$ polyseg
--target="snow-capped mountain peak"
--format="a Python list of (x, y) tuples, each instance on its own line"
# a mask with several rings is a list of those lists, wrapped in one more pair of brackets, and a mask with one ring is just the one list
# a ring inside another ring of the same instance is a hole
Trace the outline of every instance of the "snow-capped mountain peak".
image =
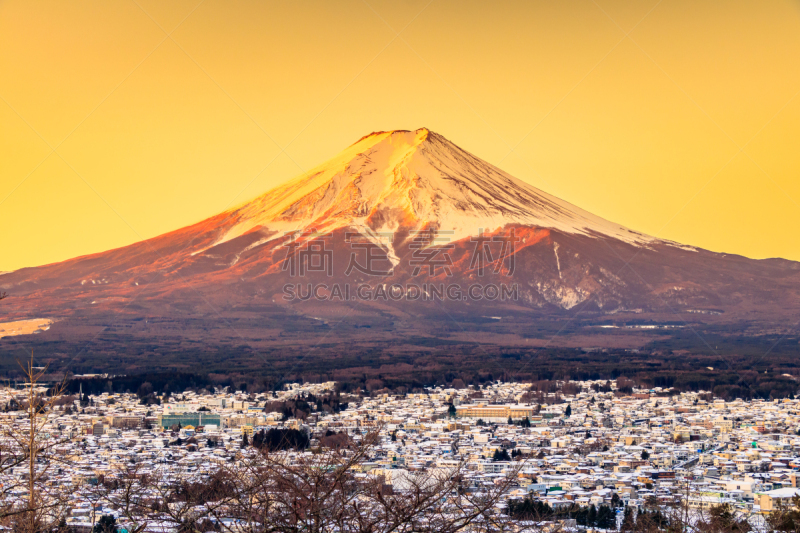
[[(466, 152), (428, 129), (371, 133), (315, 169), (247, 203), (172, 232), (121, 248), (0, 276), (0, 290), (14, 295), (2, 307), (14, 321), (34, 317), (61, 318), (56, 329), (72, 335), (85, 334), (87, 316), (97, 324), (116, 324), (121, 316), (159, 317), (167, 339), (180, 330), (190, 344), (212, 335), (227, 348), (232, 338), (226, 333), (209, 334), (218, 322), (239, 321), (266, 346), (295, 347), (310, 332), (297, 317), (306, 310), (310, 317), (347, 315), (346, 307), (372, 324), (384, 324), (365, 337), (383, 350), (387, 339), (400, 338), (419, 326), (423, 338), (447, 330), (448, 344), (455, 341), (440, 318), (442, 306), (463, 317), (501, 316), (522, 317), (512, 324), (527, 324), (534, 315), (559, 320), (571, 310), (620, 320), (655, 320), (688, 312), (690, 320), (749, 324), (759, 314), (772, 332), (777, 319), (794, 328), (800, 300), (800, 263), (781, 260), (756, 260), (689, 247), (639, 234), (589, 213), (537, 189)], [(137, 318), (118, 341), (124, 343), (139, 331), (151, 347), (152, 326), (143, 327)], [(313, 230), (326, 236), (322, 248), (305, 234), (291, 240), (283, 233)], [(412, 235), (413, 229), (439, 229), (434, 241)], [(415, 288), (428, 299), (392, 298), (398, 286), (408, 297)], [(266, 318), (290, 333), (277, 335), (275, 327), (252, 327)], [(646, 340), (624, 336), (623, 346), (640, 346)], [(514, 295), (506, 300), (487, 290), (512, 290)], [(376, 246), (351, 238), (356, 230)], [(586, 329), (579, 329), (577, 343), (591, 337)], [(364, 297), (346, 290), (375, 289)], [(467, 239), (483, 231), (490, 241)], [(528, 337), (514, 341), (515, 349), (530, 342)], [(79, 351), (97, 335), (93, 333), (78, 345)], [(516, 244), (505, 247), (513, 227)], [(287, 295), (287, 286), (303, 289)], [(446, 297), (435, 300), (447, 285)], [(604, 333), (600, 345), (610, 342)]]
[(440, 135), (424, 128), (413, 131), (401, 130), (373, 133), (362, 138), (334, 158), (285, 184), (228, 212), (233, 223), (216, 244), (225, 242), (258, 228), (268, 230), (274, 235), (311, 228), (324, 232), (344, 227), (360, 228), (366, 233), (430, 227), (445, 231), (455, 240), (515, 224), (554, 229), (573, 234), (609, 236), (632, 244), (645, 245), (655, 239), (601, 218), (533, 187), (463, 150)]

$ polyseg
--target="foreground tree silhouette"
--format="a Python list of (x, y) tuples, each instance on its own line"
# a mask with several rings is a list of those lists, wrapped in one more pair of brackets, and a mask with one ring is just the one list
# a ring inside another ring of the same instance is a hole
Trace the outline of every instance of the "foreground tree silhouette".
[(747, 533), (751, 531), (752, 527), (748, 522), (747, 517), (728, 504), (724, 504), (711, 508), (705, 517), (698, 522), (699, 529), (713, 533)]
[[(687, 484), (684, 494), (673, 501), (662, 504), (654, 500), (646, 504), (645, 508), (637, 510), (626, 506), (620, 528), (621, 533), (748, 533), (755, 530), (750, 523), (751, 516), (748, 511), (735, 508), (727, 504), (718, 505), (707, 509), (692, 509), (689, 504), (689, 493)], [(767, 517), (765, 521), (769, 528), (762, 531), (797, 531), (795, 530), (783, 530), (772, 523), (779, 518), (773, 513)]]
[[(32, 353), (29, 361), (20, 365), (26, 380), (25, 384), (24, 399), (18, 402), (24, 413), (24, 418), (4, 422), (0, 445), (0, 524), (20, 532), (59, 531), (65, 522), (68, 498), (72, 491), (70, 487), (49, 482), (52, 476), (57, 475), (60, 468), (67, 467), (69, 458), (60, 453), (59, 447), (69, 441), (46, 426), (59, 398), (64, 391), (64, 382), (47, 392), (42, 390), (41, 381), (48, 367), (35, 367)], [(25, 477), (14, 473), (21, 467), (25, 468)]]
[(109, 515), (103, 515), (92, 528), (92, 533), (117, 533), (116, 520), (113, 516)]
[[(294, 454), (272, 453), (263, 449), (240, 459), (236, 467), (227, 472), (236, 486), (237, 501), (229, 507), (240, 531), (287, 533), (305, 532), (314, 533), (340, 532), (377, 533), (431, 532), (454, 533), (469, 526), (472, 531), (501, 531), (509, 528), (508, 517), (494, 509), (522, 466), (510, 467), (504, 480), (490, 486), (467, 487), (463, 465), (450, 468), (434, 468), (422, 474), (403, 470), (384, 470), (379, 474), (361, 473), (379, 439), (379, 432), (372, 432), (347, 447)], [(214, 516), (217, 521), (227, 517)]]
[(775, 509), (766, 517), (766, 523), (772, 530), (780, 532), (796, 532), (800, 531), (800, 496), (796, 495), (791, 498), (791, 503), (787, 505), (784, 501), (779, 500)]
[(378, 431), (365, 435), (352, 435), (346, 445), (305, 451), (249, 447), (237, 451), (201, 480), (171, 479), (148, 467), (135, 465), (106, 478), (95, 490), (101, 491), (105, 500), (120, 511), (119, 525), (135, 533), (157, 524), (180, 531), (218, 531), (236, 533), (453, 533), (466, 530), (476, 533), (531, 530), (496, 508), (502, 496), (515, 480), (523, 463), (510, 463), (507, 476), (480, 484), (468, 484), (463, 465), (418, 473), (400, 469), (365, 472), (379, 438)]

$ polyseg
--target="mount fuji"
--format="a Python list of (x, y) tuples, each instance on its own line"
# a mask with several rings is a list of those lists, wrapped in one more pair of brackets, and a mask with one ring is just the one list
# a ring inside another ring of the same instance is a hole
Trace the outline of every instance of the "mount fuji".
[[(460, 148), (437, 133), (426, 129), (370, 133), (320, 166), (252, 200), (196, 224), (127, 247), (0, 275), (0, 292), (10, 293), (0, 308), (4, 322), (35, 319), (52, 321), (52, 327), (36, 337), (78, 343), (102, 338), (107, 351), (133, 339), (168, 338), (174, 352), (200, 345), (247, 345), (258, 351), (285, 350), (297, 343), (382, 343), (409, 335), (456, 339), (470, 327), (461, 327), (474, 319), (519, 326), (489, 332), (490, 342), (521, 342), (526, 325), (539, 321), (573, 321), (587, 328), (617, 328), (624, 324), (719, 324), (790, 328), (800, 310), (800, 263), (779, 259), (755, 260), (736, 255), (716, 253), (646, 235), (601, 218), (525, 183)], [(452, 284), (463, 289), (458, 298), (406, 298), (374, 297), (377, 288)], [(466, 288), (476, 285), (512, 287), (513, 298), (472, 297)], [(370, 298), (331, 298), (333, 285), (367, 286)], [(315, 249), (324, 268), (309, 267), (301, 277), (293, 264)], [(597, 330), (585, 329), (580, 343), (587, 341)], [(365, 260), (374, 261), (374, 268), (362, 267)], [(313, 297), (301, 297), (307, 285)]]
[(529, 185), (459, 148), (440, 135), (423, 128), (416, 131), (377, 132), (366, 136), (346, 149), (337, 157), (280, 187), (232, 211), (233, 224), (218, 241), (223, 242), (258, 228), (292, 232), (300, 227), (316, 226), (317, 232), (349, 227), (366, 232), (395, 231), (401, 227), (433, 226), (451, 232), (453, 241), (475, 235), (478, 228), (497, 229), (511, 224), (553, 229), (580, 235), (602, 235), (635, 244), (650, 244), (654, 239), (602, 219)]

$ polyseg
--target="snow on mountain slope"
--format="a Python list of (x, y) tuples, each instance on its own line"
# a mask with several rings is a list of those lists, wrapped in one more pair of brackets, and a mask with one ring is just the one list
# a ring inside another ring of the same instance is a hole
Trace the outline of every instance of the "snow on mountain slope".
[[(288, 281), (323, 284), (385, 286), (443, 282), (463, 287), (512, 285), (519, 288), (519, 300), (502, 302), (489, 299), (448, 302), (460, 313), (487, 314), (486, 306), (555, 316), (572, 309), (602, 313), (653, 313), (655, 321), (679, 313), (711, 313), (708, 319), (732, 321), (755, 316), (795, 323), (800, 299), (800, 264), (781, 260), (755, 260), (693, 248), (639, 234), (589, 213), (526, 184), (466, 152), (435, 133), (422, 129), (415, 131), (379, 132), (366, 136), (327, 163), (247, 203), (184, 228), (129, 246), (40, 267), (23, 269), (0, 276), (0, 291), (13, 295), (1, 305), (6, 321), (45, 317), (92, 316), (107, 321), (118, 312), (130, 316), (164, 316), (190, 329), (193, 320), (207, 313), (252, 313), (252, 317), (270, 316), (288, 324), (283, 291)], [(326, 273), (310, 272), (302, 281), (286, 268), (293, 253), (282, 233), (312, 229), (330, 235), (330, 252), (339, 250)], [(349, 270), (355, 247), (348, 246), (346, 232), (356, 230), (372, 238), (395, 266), (379, 277)], [(446, 254), (452, 262), (451, 271), (418, 269), (420, 243), (410, 240), (410, 229), (437, 228), (453, 241)], [(481, 232), (505, 235), (512, 227), (520, 239), (508, 257), (494, 247), (494, 267), (481, 274), (475, 264), (477, 245), (465, 238)], [(368, 305), (382, 313), (419, 313), (419, 302), (353, 302), (354, 306)], [(305, 301), (313, 312), (341, 313), (351, 300), (322, 303)]]
[(273, 232), (265, 241), (287, 232), (310, 229), (325, 232), (344, 227), (358, 228), (365, 234), (429, 227), (448, 232), (451, 240), (457, 240), (486, 231), (492, 231), (511, 223), (554, 229), (573, 234), (607, 236), (640, 246), (655, 242), (664, 242), (603, 219), (529, 185), (461, 149), (440, 135), (423, 128), (415, 131), (377, 132), (364, 137), (334, 158), (303, 175), (267, 193), (228, 212), (232, 225), (215, 244), (220, 244), (258, 228)]

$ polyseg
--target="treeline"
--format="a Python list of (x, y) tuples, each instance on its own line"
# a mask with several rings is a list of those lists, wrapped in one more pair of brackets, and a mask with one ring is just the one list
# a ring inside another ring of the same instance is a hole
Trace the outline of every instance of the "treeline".
[[(708, 391), (722, 399), (776, 399), (792, 397), (800, 391), (800, 361), (795, 357), (771, 354), (766, 357), (704, 355), (675, 353), (638, 353), (621, 350), (610, 350), (606, 352), (588, 352), (560, 350), (542, 351), (542, 355), (519, 357), (520, 364), (504, 362), (505, 355), (496, 358), (483, 358), (480, 368), (475, 368), (471, 360), (460, 363), (460, 370), (450, 369), (442, 362), (443, 372), (431, 373), (425, 368), (414, 369), (413, 373), (402, 365), (398, 365), (398, 375), (394, 375), (393, 365), (382, 365), (380, 374), (342, 377), (337, 383), (338, 389), (356, 394), (423, 392), (426, 387), (481, 388), (490, 383), (500, 380), (533, 383), (532, 395), (542, 404), (561, 403), (561, 397), (573, 394), (570, 382), (586, 380), (616, 382), (618, 392), (629, 395), (635, 388), (650, 389), (658, 387), (683, 392)], [(568, 383), (566, 391), (560, 385), (553, 390), (539, 384)], [(608, 392), (611, 388), (600, 385), (595, 392)], [(502, 367), (496, 371), (491, 370), (495, 364)]]
[(593, 505), (586, 507), (582, 507), (575, 504), (565, 507), (554, 509), (546, 503), (529, 496), (522, 500), (510, 500), (506, 511), (508, 515), (517, 520), (550, 521), (569, 519), (575, 519), (578, 525), (602, 529), (616, 529), (616, 513), (611, 507), (604, 505), (597, 507)]
[[(635, 388), (674, 388), (677, 392), (708, 391), (723, 399), (775, 399), (793, 397), (800, 389), (800, 361), (781, 352), (761, 357), (734, 355), (729, 356), (679, 353), (640, 353), (622, 350), (591, 352), (579, 350), (555, 349), (533, 354), (511, 352), (477, 358), (456, 352), (448, 358), (432, 355), (419, 364), (404, 357), (390, 364), (384, 363), (372, 373), (367, 367), (345, 368), (353, 362), (325, 361), (326, 373), (311, 368), (276, 377), (260, 375), (155, 372), (122, 376), (73, 379), (66, 385), (69, 393), (77, 393), (80, 387), (88, 394), (136, 392), (147, 382), (155, 395), (193, 390), (199, 392), (225, 388), (253, 393), (281, 390), (286, 383), (336, 381), (336, 393), (366, 396), (384, 393), (400, 394), (424, 392), (427, 387), (480, 388), (499, 380), (532, 383), (530, 400), (539, 403), (561, 403), (562, 397), (574, 394), (575, 381), (592, 380), (616, 384), (619, 392), (628, 394)], [(302, 403), (317, 404), (315, 399), (293, 405), (281, 406), (281, 410), (309, 413), (316, 410)], [(336, 404), (323, 401), (316, 409), (337, 411)], [(608, 392), (610, 385), (594, 386), (595, 392)], [(276, 355), (276, 364), (282, 360), (280, 355)]]
[(273, 412), (278, 412), (282, 414), (283, 420), (294, 418), (305, 420), (313, 411), (330, 414), (335, 414), (347, 409), (350, 404), (343, 400), (339, 392), (334, 392), (318, 396), (311, 393), (306, 393), (290, 400), (278, 401), (268, 401), (265, 406), (264, 411), (268, 413)]
[[(626, 507), (624, 513), (620, 531), (626, 533), (654, 531), (669, 531), (670, 523), (669, 517), (657, 509), (641, 509), (635, 513), (631, 507)], [(733, 529), (731, 533), (736, 532)]]
[[(252, 446), (256, 448), (271, 452), (286, 450), (304, 450), (309, 447), (310, 441), (309, 435), (306, 432), (295, 429), (279, 428), (272, 428), (268, 430), (263, 429), (253, 434), (252, 442)], [(242, 440), (246, 443), (246, 437)]]
[[(609, 392), (614, 390), (619, 394), (631, 394), (634, 388), (647, 389), (658, 387), (675, 389), (673, 393), (707, 391), (716, 397), (728, 400), (739, 398), (746, 400), (794, 398), (800, 391), (800, 384), (793, 376), (774, 373), (760, 373), (753, 371), (714, 371), (706, 370), (674, 375), (652, 376), (645, 372), (621, 376), (593, 384), (590, 390), (594, 392)], [(85, 395), (98, 395), (104, 393), (136, 393), (144, 404), (157, 404), (159, 395), (188, 391), (207, 392), (223, 387), (224, 382), (210, 379), (207, 375), (184, 373), (147, 373), (138, 375), (71, 379), (67, 382), (65, 392), (75, 394), (82, 390)], [(321, 396), (309, 395), (286, 401), (267, 402), (266, 412), (281, 412), (286, 419), (293, 417), (303, 419), (313, 412), (337, 413), (347, 408), (348, 402), (343, 399), (342, 393), (365, 396), (381, 393), (403, 394), (424, 392), (427, 387), (438, 386), (457, 388), (475, 387), (475, 398), (482, 397), (481, 390), (487, 384), (482, 373), (481, 379), (471, 380), (458, 377), (447, 383), (436, 381), (427, 384), (417, 381), (402, 384), (381, 382), (382, 388), (369, 387), (364, 380), (337, 382), (335, 392)], [(564, 396), (572, 396), (582, 391), (576, 382), (551, 379), (535, 379), (521, 401), (546, 405), (564, 403)], [(240, 384), (235, 390), (247, 390), (246, 384)]]
[(137, 393), (144, 384), (149, 384), (148, 393), (162, 394), (167, 393), (178, 393), (188, 390), (212, 389), (214, 385), (207, 375), (188, 373), (164, 373), (148, 373), (107, 377), (77, 378), (69, 379), (66, 384), (66, 391), (73, 394), (78, 393), (81, 389), (85, 394), (98, 395), (105, 393)]

